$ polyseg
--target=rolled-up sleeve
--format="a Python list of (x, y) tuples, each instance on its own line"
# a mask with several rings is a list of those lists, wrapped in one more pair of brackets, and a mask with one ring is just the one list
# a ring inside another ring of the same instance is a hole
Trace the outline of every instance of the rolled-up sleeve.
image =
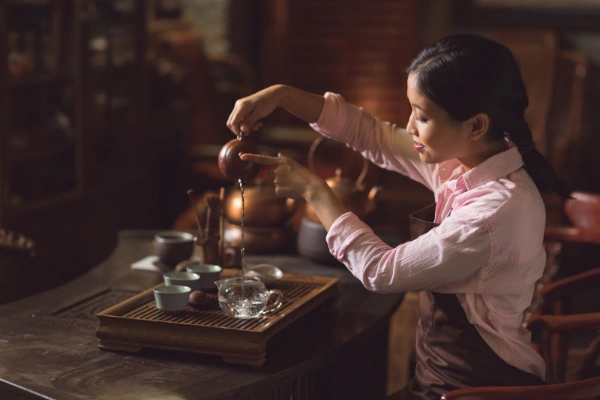
[(443, 293), (476, 293), (481, 287), (481, 273), (489, 262), (490, 251), (489, 236), (480, 220), (477, 224), (469, 218), (463, 218), (459, 213), (446, 219), (442, 224), (416, 239), (393, 248), (378, 238), (372, 230), (354, 214), (349, 212), (344, 214), (335, 221), (327, 235), (327, 241), (331, 254), (348, 268), (351, 272), (369, 290), (382, 293), (431, 290)]
[(418, 153), (414, 150), (412, 138), (405, 129), (394, 124), (379, 120), (368, 113), (361, 108), (346, 102), (341, 95), (328, 92), (324, 95), (325, 103), (318, 120), (310, 126), (325, 137), (343, 142), (354, 150), (360, 152), (362, 156), (382, 168), (400, 173), (424, 185), (434, 192), (439, 183), (439, 179), (435, 179), (433, 171), (437, 166), (421, 162)]

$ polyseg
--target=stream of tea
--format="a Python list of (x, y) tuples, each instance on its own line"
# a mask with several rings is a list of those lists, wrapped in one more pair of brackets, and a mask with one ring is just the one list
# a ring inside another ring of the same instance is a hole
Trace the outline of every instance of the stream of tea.
[(260, 293), (255, 291), (255, 286), (251, 285), (248, 285), (244, 282), (246, 265), (245, 258), (244, 232), (245, 210), (245, 198), (243, 180), (238, 179), (241, 196), (241, 261), (242, 273), (241, 277), (242, 281), (241, 288), (241, 292), (234, 295), (237, 299), (228, 309), (232, 316), (239, 318), (252, 318), (258, 316), (264, 308), (264, 302), (262, 302)]
[(250, 278), (246, 282), (245, 273), (246, 267), (244, 238), (245, 208), (245, 202), (244, 185), (242, 180), (238, 179), (241, 197), (241, 242), (240, 246), (241, 256), (241, 284), (232, 285), (229, 292), (225, 296), (219, 292), (219, 300), (222, 304), (226, 304), (228, 314), (236, 318), (242, 318), (242, 319), (259, 317), (263, 312), (267, 305), (270, 294), (264, 291), (264, 284), (262, 287)]
[(241, 195), (241, 259), (242, 277), (246, 276), (245, 275), (245, 269), (246, 265), (245, 260), (244, 233), (244, 229), (245, 209), (245, 204), (244, 187), (242, 179), (238, 179)]

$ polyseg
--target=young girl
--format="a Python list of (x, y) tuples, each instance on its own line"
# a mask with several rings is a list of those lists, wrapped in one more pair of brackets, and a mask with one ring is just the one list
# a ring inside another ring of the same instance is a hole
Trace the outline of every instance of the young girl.
[(315, 95), (285, 85), (275, 85), (237, 101), (227, 123), (233, 133), (246, 135), (262, 126), (260, 120), (279, 106), (305, 121), (324, 136), (344, 142), (380, 167), (399, 172), (421, 183), (433, 191), (436, 203), (410, 216), (412, 240), (392, 248), (379, 239), (367, 225), (343, 207), (325, 182), (306, 168), (285, 156), (272, 157), (244, 154), (241, 159), (274, 167), (276, 192), (282, 196), (306, 199), (315, 210), (328, 233), (327, 242), (331, 252), (367, 289), (381, 293), (420, 291), (421, 316), (417, 330), (417, 363), (414, 380), (395, 398), (438, 399), (447, 391), (464, 387), (510, 385), (539, 385), (544, 383), (545, 362), (531, 347), (530, 334), (522, 325), (525, 310), (531, 303), (535, 282), (541, 277), (545, 262), (543, 243), (545, 209), (539, 191), (553, 191), (566, 198), (568, 194), (547, 161), (536, 149), (524, 113), (529, 101), (518, 67), (510, 51), (504, 45), (476, 35), (455, 35), (441, 39), (419, 53), (408, 69), (407, 95), (412, 111), (406, 129), (377, 119), (335, 94)]

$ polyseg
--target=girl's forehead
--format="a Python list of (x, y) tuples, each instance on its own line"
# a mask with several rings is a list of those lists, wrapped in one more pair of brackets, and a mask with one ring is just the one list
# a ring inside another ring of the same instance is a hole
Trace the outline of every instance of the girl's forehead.
[(416, 74), (411, 73), (408, 78), (407, 83), (407, 96), (411, 102), (415, 101), (419, 103), (424, 103), (420, 106), (424, 107), (425, 103), (429, 103), (429, 99), (422, 93), (421, 93), (416, 76)]
[(410, 72), (407, 78), (407, 86), (412, 89), (416, 90), (418, 87), (418, 78), (416, 73), (414, 72)]

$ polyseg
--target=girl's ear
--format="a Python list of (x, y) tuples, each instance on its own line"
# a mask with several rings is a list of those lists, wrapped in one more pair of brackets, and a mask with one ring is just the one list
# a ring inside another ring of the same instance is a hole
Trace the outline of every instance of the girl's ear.
[(487, 133), (490, 125), (490, 121), (488, 115), (483, 113), (479, 113), (474, 116), (467, 121), (466, 122), (467, 126), (469, 130), (469, 138), (472, 140), (477, 140)]

